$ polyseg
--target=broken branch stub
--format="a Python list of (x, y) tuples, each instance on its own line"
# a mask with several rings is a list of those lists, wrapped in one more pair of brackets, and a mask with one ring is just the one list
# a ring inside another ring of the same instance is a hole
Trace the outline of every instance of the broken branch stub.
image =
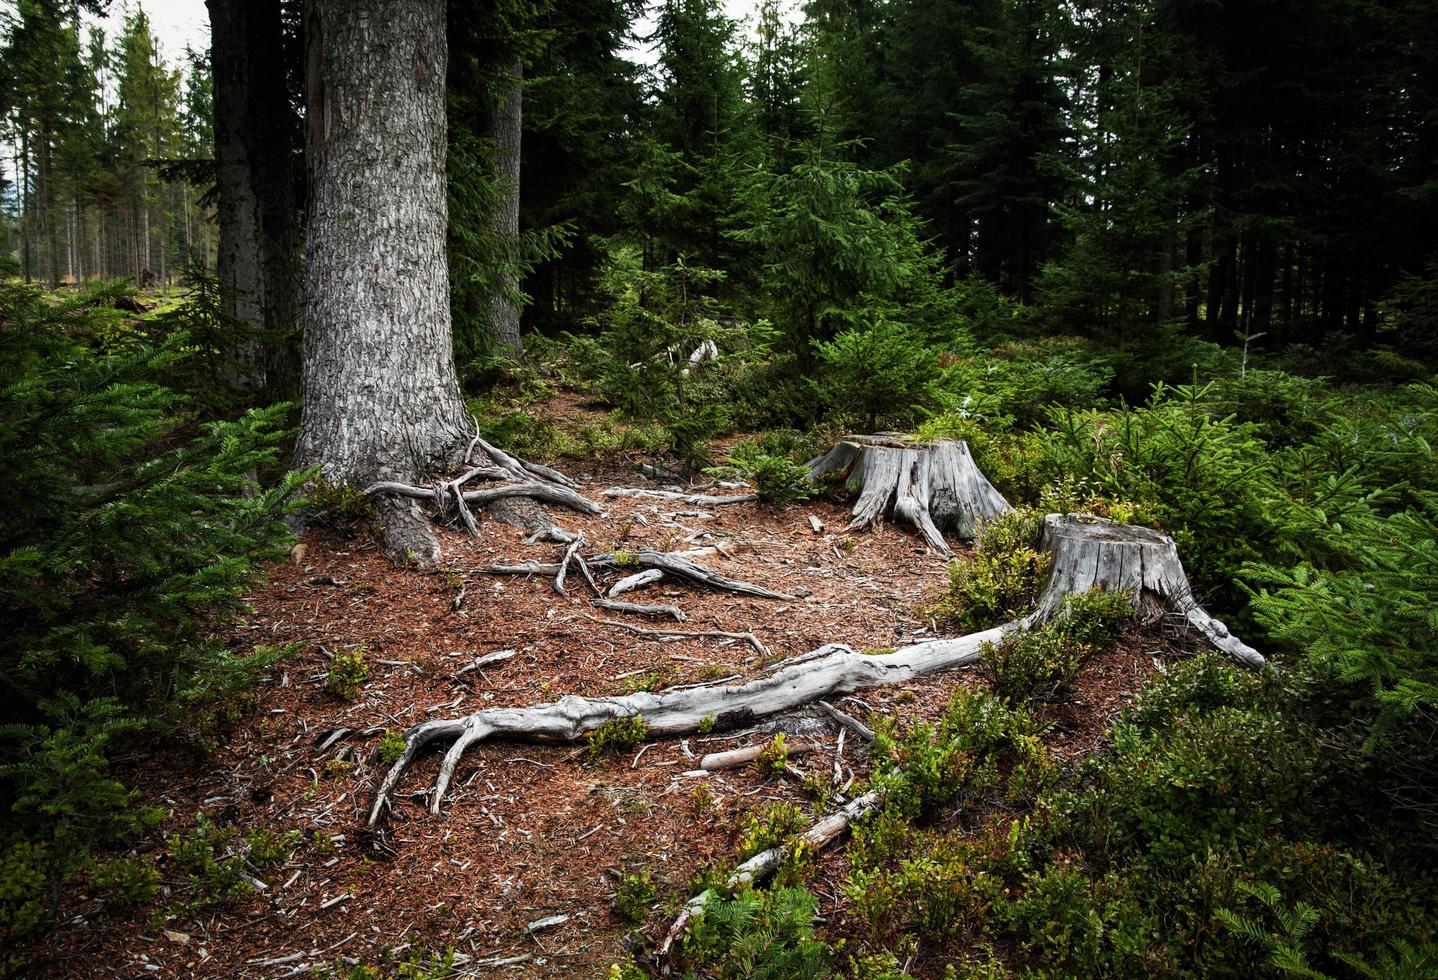
[(1055, 515), (1046, 518), (1042, 547), (1054, 554), (1053, 571), (1035, 609), (1025, 617), (962, 637), (921, 642), (878, 655), (865, 655), (840, 644), (829, 644), (775, 665), (768, 673), (739, 684), (707, 684), (657, 693), (644, 692), (608, 698), (564, 697), (555, 702), (524, 707), (485, 709), (461, 718), (421, 722), (406, 733), (406, 749), (381, 782), (368, 821), (376, 823), (405, 770), (421, 750), (433, 743), (451, 743), (437, 778), (430, 808), (436, 813), (465, 749), (491, 737), (570, 743), (616, 719), (642, 717), (649, 735), (671, 735), (746, 725), (754, 719), (863, 689), (906, 682), (976, 662), (985, 644), (998, 643), (1014, 631), (1037, 627), (1062, 609), (1062, 597), (1096, 588), (1131, 591), (1136, 606), (1159, 604), (1180, 613), (1212, 643), (1248, 667), (1264, 664), (1260, 654), (1234, 637), (1196, 603), (1171, 538), (1154, 531), (1081, 515)]
[(838, 442), (829, 452), (809, 462), (810, 479), (816, 482), (832, 480), (859, 494), (846, 532), (871, 527), (888, 513), (916, 527), (932, 547), (945, 554), (952, 552), (942, 534), (947, 529), (964, 538), (974, 538), (983, 524), (1011, 509), (1008, 503), (977, 467), (965, 441), (943, 440), (930, 443), (913, 442), (891, 433), (851, 435)]

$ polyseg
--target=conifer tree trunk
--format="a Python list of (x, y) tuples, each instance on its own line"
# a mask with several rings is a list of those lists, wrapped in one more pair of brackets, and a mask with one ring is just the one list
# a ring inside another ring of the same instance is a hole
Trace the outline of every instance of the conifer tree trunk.
[[(493, 111), (493, 134), (497, 148), (496, 161), (503, 197), (501, 208), (496, 218), (496, 233), (502, 241), (512, 244), (517, 242), (519, 230), (522, 130), (523, 64), (517, 59), (511, 69), (510, 82), (504, 95)], [(520, 285), (512, 272), (506, 270), (499, 276), (505, 290), (491, 297), (489, 309), (489, 329), (496, 346), (515, 360), (523, 355), (520, 331), (520, 310), (511, 297)]]
[[(258, 332), (277, 338), (296, 326), (300, 314), (299, 265), (300, 236), (296, 195), (295, 153), (289, 129), (291, 112), (283, 74), (267, 62), (283, 42), (280, 0), (208, 0), (212, 35), (211, 60), (215, 108), (214, 144), (217, 169), (217, 214), (220, 236), (217, 272), (225, 288), (226, 311)], [(237, 379), (245, 384), (292, 384), (296, 369), (277, 346), (250, 340), (236, 351), (244, 376)]]
[(312, 0), (306, 11), (306, 89), (310, 183), (301, 423), (296, 452), (297, 466), (320, 466), (326, 478), (358, 486), (384, 478), (412, 482), (454, 460), (471, 432), (454, 369), (446, 258), (445, 116), (446, 16), (444, 0)]

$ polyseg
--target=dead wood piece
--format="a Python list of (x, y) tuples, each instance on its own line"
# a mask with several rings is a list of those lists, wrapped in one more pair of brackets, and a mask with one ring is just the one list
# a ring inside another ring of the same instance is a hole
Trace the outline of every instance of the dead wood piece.
[(709, 630), (650, 629), (618, 621), (604, 619), (585, 615), (584, 618), (596, 623), (621, 629), (640, 635), (654, 636), (663, 639), (708, 638), (742, 640), (748, 643), (762, 656), (769, 656), (769, 649), (751, 632), (736, 632)]
[(607, 593), (609, 598), (613, 599), (619, 595), (629, 592), (658, 581), (664, 577), (664, 571), (654, 568), (648, 568), (636, 573), (623, 577), (612, 585)]
[(570, 563), (578, 557), (579, 548), (583, 545), (585, 538), (583, 534), (579, 532), (567, 546), (560, 560), (554, 583), (555, 590), (561, 595), (566, 595), (565, 582)]
[[(765, 598), (793, 601), (798, 597), (728, 577), (671, 553), (646, 551), (624, 554), (622, 564), (616, 555), (605, 555), (589, 559), (594, 567), (636, 566), (642, 568), (658, 569), (672, 576), (714, 589)], [(609, 596), (615, 596), (612, 589)]]
[(875, 733), (866, 725), (844, 712), (839, 710), (826, 701), (820, 700), (816, 704), (836, 722), (842, 726), (853, 731), (866, 741), (871, 742), (875, 740)]
[(810, 514), (807, 518), (813, 534), (821, 534), (824, 530), (824, 524), (817, 516)]
[[(882, 802), (882, 795), (876, 791), (856, 798), (839, 810), (818, 821), (802, 834), (799, 839), (813, 850), (821, 850), (842, 835), (852, 824), (877, 808)], [(790, 845), (780, 845), (753, 856), (738, 866), (725, 881), (726, 888), (733, 890), (761, 881), (780, 867), (791, 851)], [(675, 942), (679, 939), (690, 922), (702, 913), (715, 892), (708, 888), (690, 900), (672, 925), (660, 947), (658, 955), (662, 961), (668, 961)]]
[(527, 561), (517, 564), (491, 564), (479, 566), (474, 570), (482, 574), (497, 575), (543, 575), (549, 577), (557, 576), (560, 566), (556, 563), (543, 563), (532, 561)]
[(470, 672), (510, 659), (516, 655), (517, 651), (510, 649), (505, 649), (481, 656), (468, 665), (455, 672), (455, 676), (458, 677)]
[(930, 545), (945, 555), (951, 552), (942, 532), (949, 530), (964, 538), (973, 538), (983, 524), (1010, 509), (1008, 503), (979, 470), (965, 442), (949, 440), (926, 443), (913, 442), (891, 434), (847, 436), (825, 454), (809, 462), (810, 478), (816, 482), (834, 479), (858, 494), (846, 532), (870, 527), (889, 513), (917, 527)]
[(618, 612), (651, 617), (669, 617), (679, 622), (687, 622), (687, 617), (677, 605), (667, 604), (649, 605), (613, 600), (601, 597), (596, 597), (590, 600), (591, 604), (597, 608)]
[(576, 532), (571, 532), (554, 525), (550, 525), (535, 532), (525, 539), (525, 544), (532, 545), (544, 541), (562, 544), (568, 544), (576, 538)]
[[(698, 768), (711, 772), (724, 769), (742, 766), (759, 759), (772, 745), (768, 743), (702, 756)], [(795, 756), (813, 751), (815, 746), (806, 742), (785, 743), (785, 756)]]
[(695, 506), (714, 506), (752, 502), (759, 500), (759, 496), (755, 494), (726, 495), (722, 496), (687, 493), (672, 491), (614, 487), (601, 491), (603, 497), (619, 497), (623, 496), (678, 501)]
[(1054, 555), (1051, 573), (1032, 616), (1046, 620), (1059, 612), (1065, 596), (1099, 588), (1131, 592), (1135, 610), (1173, 609), (1212, 643), (1242, 665), (1255, 668), (1263, 666), (1266, 658), (1231, 634), (1224, 623), (1212, 617), (1195, 599), (1172, 538), (1148, 528), (1119, 524), (1106, 519), (1080, 514), (1049, 514), (1044, 521), (1042, 547)]

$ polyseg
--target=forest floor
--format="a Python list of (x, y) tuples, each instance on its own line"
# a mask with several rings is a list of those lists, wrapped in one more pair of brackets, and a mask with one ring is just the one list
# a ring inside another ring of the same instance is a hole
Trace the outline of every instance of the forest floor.
[[(817, 710), (795, 712), (752, 730), (660, 740), (591, 763), (581, 747), (486, 742), (467, 753), (439, 817), (426, 810), (438, 756), (422, 758), (401, 783), (392, 815), (377, 834), (364, 828), (381, 765), (367, 763), (386, 730), (481, 709), (756, 674), (769, 660), (742, 640), (662, 640), (605, 624), (661, 625), (594, 609), (584, 582), (571, 577), (568, 596), (557, 595), (549, 578), (491, 577), (476, 570), (487, 562), (554, 561), (560, 546), (524, 544), (525, 532), (483, 520), (480, 538), (445, 529), (440, 569), (424, 572), (391, 564), (365, 532), (312, 531), (291, 563), (278, 565), (251, 598), (253, 613), (226, 638), (240, 655), (259, 645), (297, 644), (295, 654), (268, 671), (257, 690), (258, 703), (219, 749), (204, 755), (164, 742), (126, 777), (171, 815), (140, 849), (163, 855), (166, 835), (193, 831), (198, 811), (220, 824), (303, 834), (290, 860), (262, 874), (263, 890), (177, 915), (115, 912), (81, 888), (67, 902), (36, 968), (56, 976), (287, 976), (345, 962), (383, 965), (410, 950), (456, 950), (464, 970), (530, 976), (597, 976), (625, 955), (626, 938), (643, 926), (654, 941), (702, 869), (732, 867), (736, 841), (747, 817), (772, 800), (813, 807), (799, 778), (763, 776), (753, 766), (693, 778), (697, 754), (765, 742), (780, 728), (821, 746), (795, 763), (827, 781), (837, 765), (844, 780), (870, 773), (864, 746), (851, 734), (840, 759), (837, 728)], [(847, 505), (827, 498), (790, 506), (749, 503), (704, 509), (663, 501), (599, 496), (606, 486), (657, 486), (636, 474), (637, 457), (584, 463), (553, 461), (607, 508), (603, 518), (553, 511), (557, 525), (586, 533), (592, 551), (720, 545), (726, 553), (699, 561), (727, 575), (803, 597), (795, 601), (765, 600), (664, 583), (624, 598), (678, 604), (689, 618), (679, 629), (751, 632), (778, 658), (837, 641), (862, 649), (890, 647), (935, 635), (918, 608), (946, 584), (946, 561), (904, 527), (845, 535)], [(1064, 759), (1093, 751), (1109, 723), (1172, 647), (1150, 632), (1129, 634), (1092, 661), (1066, 702), (1053, 708), (1048, 743)], [(954, 685), (983, 683), (973, 670), (862, 693), (838, 705), (857, 717), (879, 714), (914, 720), (939, 716)], [(821, 855), (812, 887), (830, 936), (844, 934), (842, 847)], [(637, 927), (612, 910), (616, 877), (645, 869), (659, 894), (648, 921)], [(370, 675), (353, 702), (325, 690), (329, 656), (363, 647)], [(478, 657), (502, 649), (517, 655), (490, 668), (460, 673)], [(526, 925), (554, 915), (570, 918), (532, 934)], [(551, 415), (573, 417), (576, 402), (566, 398)], [(162, 859), (162, 880), (177, 890), (181, 882)], [(337, 728), (347, 733), (320, 749)]]

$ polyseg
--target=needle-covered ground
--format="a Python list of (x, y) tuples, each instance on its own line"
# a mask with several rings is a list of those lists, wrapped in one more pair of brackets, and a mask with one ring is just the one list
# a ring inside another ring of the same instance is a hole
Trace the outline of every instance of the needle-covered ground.
[[(891, 647), (935, 635), (923, 602), (946, 584), (945, 561), (904, 528), (845, 535), (846, 505), (826, 498), (788, 506), (748, 503), (699, 509), (682, 503), (624, 497), (605, 500), (604, 517), (554, 512), (557, 525), (586, 533), (588, 551), (719, 547), (722, 553), (698, 559), (719, 572), (801, 597), (794, 601), (755, 599), (664, 582), (624, 598), (678, 605), (689, 619), (674, 628), (752, 633), (769, 651), (768, 658), (745, 641), (641, 636), (610, 622), (653, 628), (665, 624), (595, 609), (583, 579), (570, 575), (567, 596), (556, 595), (550, 578), (494, 577), (477, 571), (485, 563), (556, 560), (561, 546), (524, 543), (524, 532), (482, 519), (480, 538), (445, 529), (440, 569), (419, 572), (383, 558), (366, 532), (331, 528), (313, 531), (252, 597), (253, 614), (228, 634), (236, 653), (291, 644), (294, 651), (261, 676), (253, 707), (211, 753), (157, 743), (129, 775), (146, 798), (172, 814), (138, 850), (158, 863), (163, 887), (153, 900), (128, 912), (82, 888), (67, 904), (38, 966), (56, 976), (282, 976), (454, 950), (458, 967), (480, 974), (509, 970), (524, 976), (594, 976), (625, 955), (627, 938), (639, 928), (659, 937), (698, 874), (731, 866), (745, 819), (774, 800), (790, 802), (817, 817), (803, 778), (841, 790), (862, 784), (871, 768), (864, 744), (850, 732), (840, 756), (837, 727), (817, 710), (786, 715), (754, 730), (650, 742), (592, 759), (585, 747), (486, 742), (466, 754), (440, 816), (427, 811), (438, 755), (427, 756), (404, 777), (390, 818), (376, 832), (364, 829), (384, 739), (420, 721), (494, 707), (751, 676), (773, 659), (837, 641), (862, 650)], [(1062, 703), (1052, 707), (1046, 741), (1060, 759), (1094, 750), (1107, 724), (1140, 686), (1166, 642), (1134, 631), (1093, 659)], [(954, 685), (982, 684), (978, 671), (969, 670), (845, 699), (838, 707), (857, 717), (915, 720), (940, 714)], [(763, 775), (753, 766), (694, 776), (698, 754), (767, 742), (777, 727), (819, 745), (782, 776)], [(277, 845), (272, 859), (226, 897), (223, 871), (204, 865), (200, 813), (223, 860), (225, 827)], [(559, 462), (594, 500), (609, 486), (659, 486), (638, 475), (631, 459), (591, 467)], [(822, 855), (811, 887), (831, 928), (842, 929), (842, 849)], [(647, 876), (656, 888), (646, 919), (636, 924), (614, 908), (615, 883), (624, 875)], [(335, 692), (345, 662), (364, 663), (349, 692)], [(478, 657), (507, 649), (510, 658), (466, 672)]]

